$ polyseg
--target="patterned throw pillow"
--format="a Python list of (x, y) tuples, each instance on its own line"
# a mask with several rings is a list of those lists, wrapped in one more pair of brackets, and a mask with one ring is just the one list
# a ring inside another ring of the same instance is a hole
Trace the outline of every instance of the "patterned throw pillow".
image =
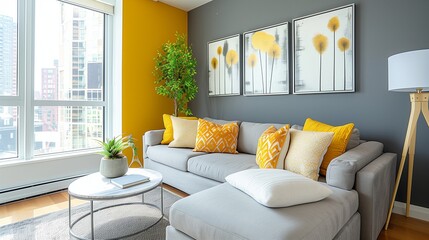
[(283, 169), (284, 164), (284, 160), (289, 144), (289, 135), (288, 133), (290, 126), (286, 125), (281, 128), (277, 130), (274, 126), (270, 126), (268, 129), (263, 132), (258, 141), (258, 144), (256, 156), (256, 162), (260, 168), (276, 168)]
[(324, 157), (320, 167), (320, 175), (326, 176), (327, 169), (331, 161), (345, 152), (354, 128), (354, 124), (352, 123), (346, 124), (342, 126), (333, 126), (320, 122), (314, 120), (310, 118), (307, 118), (304, 125), (303, 130), (306, 131), (329, 132), (333, 132), (334, 134), (332, 141)]
[(285, 161), (285, 169), (302, 175), (317, 181), (319, 174), (319, 168), (323, 158), (332, 140), (334, 134), (331, 132), (315, 132), (295, 130), (293, 128), (290, 132), (290, 144), (288, 152)]
[[(173, 126), (171, 118), (173, 116), (168, 114), (163, 114), (163, 121), (165, 130), (163, 134), (163, 140), (162, 138), (161, 144), (168, 144), (173, 141)], [(195, 117), (181, 117), (179, 118), (190, 120), (196, 120), (199, 118)]]
[(224, 153), (239, 153), (236, 151), (237, 145), (237, 140), (239, 129), (238, 124), (235, 122), (222, 125), (207, 121), (203, 119), (198, 119), (198, 127), (195, 146), (194, 151), (199, 152), (208, 152), (215, 153), (213, 152)]

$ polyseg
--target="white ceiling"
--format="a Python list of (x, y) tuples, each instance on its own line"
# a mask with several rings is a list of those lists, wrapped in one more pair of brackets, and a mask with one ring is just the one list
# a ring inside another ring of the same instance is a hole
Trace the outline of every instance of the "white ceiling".
[(200, 6), (209, 2), (213, 0), (159, 0), (159, 1), (164, 3), (175, 7), (186, 11), (189, 11)]

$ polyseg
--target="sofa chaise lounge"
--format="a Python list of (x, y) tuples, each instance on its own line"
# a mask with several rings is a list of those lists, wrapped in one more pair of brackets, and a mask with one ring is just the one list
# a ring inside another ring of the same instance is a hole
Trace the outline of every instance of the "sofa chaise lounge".
[[(375, 240), (384, 226), (396, 171), (396, 154), (383, 152), (383, 144), (372, 141), (361, 141), (356, 128), (353, 133), (346, 152), (332, 161), (329, 165), (326, 177), (318, 180), (334, 191), (329, 197), (321, 201), (284, 208), (269, 208), (260, 204), (249, 196), (225, 182), (225, 177), (235, 172), (259, 167), (255, 161), (255, 157), (258, 139), (264, 130), (273, 124), (277, 129), (284, 124), (275, 124), (239, 122), (240, 128), (237, 149), (239, 153), (235, 154), (193, 152), (192, 149), (172, 148), (160, 144), (164, 130), (147, 131), (143, 137), (144, 144), (145, 168), (153, 169), (163, 173), (163, 182), (192, 195), (176, 202), (170, 209), (170, 224), (167, 228), (167, 239), (297, 239), (356, 239)], [(230, 121), (207, 119), (222, 124)]]

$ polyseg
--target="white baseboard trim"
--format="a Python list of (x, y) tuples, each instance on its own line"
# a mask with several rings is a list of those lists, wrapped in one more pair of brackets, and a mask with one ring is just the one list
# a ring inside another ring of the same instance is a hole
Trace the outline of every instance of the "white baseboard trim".
[[(410, 217), (426, 221), (429, 221), (429, 208), (426, 208), (410, 204)], [(406, 209), (406, 203), (395, 201), (393, 211), (393, 213), (399, 214), (401, 215), (405, 215)]]
[(63, 189), (67, 189), (71, 182), (72, 182), (77, 179), (76, 178), (72, 178), (70, 179), (62, 180), (49, 183), (41, 184), (33, 186), (31, 186), (23, 188), (19, 188), (15, 190), (11, 190), (6, 192), (0, 193), (0, 204), (23, 199), (30, 197), (48, 193), (51, 192), (58, 191)]

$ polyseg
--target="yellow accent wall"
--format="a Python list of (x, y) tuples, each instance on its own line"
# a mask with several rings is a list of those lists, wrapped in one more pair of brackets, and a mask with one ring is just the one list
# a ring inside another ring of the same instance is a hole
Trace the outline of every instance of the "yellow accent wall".
[[(159, 129), (163, 128), (162, 113), (174, 113), (173, 101), (165, 97), (161, 97), (155, 93), (154, 77), (152, 73), (154, 68), (154, 58), (163, 43), (170, 41), (174, 41), (176, 32), (187, 34), (187, 12), (153, 0), (123, 0), (123, 61), (122, 98), (123, 102), (122, 111), (122, 128), (123, 134), (133, 134), (139, 151), (139, 158), (143, 162), (142, 147), (142, 136), (147, 130)], [(130, 161), (132, 154), (129, 149), (125, 152)]]

